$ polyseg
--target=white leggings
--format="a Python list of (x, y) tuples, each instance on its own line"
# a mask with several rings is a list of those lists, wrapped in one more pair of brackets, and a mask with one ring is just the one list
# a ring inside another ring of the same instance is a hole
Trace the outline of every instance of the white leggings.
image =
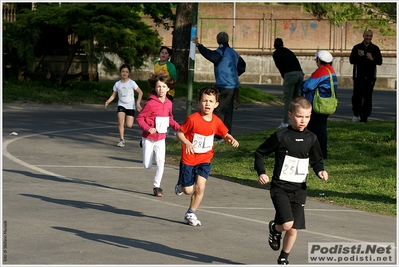
[(156, 166), (156, 171), (154, 179), (154, 187), (160, 187), (160, 186), (164, 171), (165, 156), (166, 152), (165, 145), (165, 139), (159, 140), (160, 141), (155, 141), (142, 137), (143, 164), (145, 169), (149, 169), (152, 167), (153, 163), (153, 156), (155, 151), (155, 159), (157, 167)]

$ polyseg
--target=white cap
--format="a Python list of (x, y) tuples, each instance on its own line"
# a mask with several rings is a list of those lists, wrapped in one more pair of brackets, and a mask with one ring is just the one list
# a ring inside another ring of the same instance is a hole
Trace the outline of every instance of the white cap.
[(331, 63), (333, 61), (333, 57), (332, 56), (328, 51), (324, 50), (322, 50), (318, 51), (315, 55), (315, 57), (320, 59), (322, 61), (327, 63)]

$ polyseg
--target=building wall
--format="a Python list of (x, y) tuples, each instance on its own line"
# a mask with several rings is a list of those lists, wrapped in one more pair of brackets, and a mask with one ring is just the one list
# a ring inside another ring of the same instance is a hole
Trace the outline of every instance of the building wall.
[[(282, 84), (282, 79), (274, 63), (272, 56), (274, 39), (278, 37), (283, 39), (284, 45), (295, 52), (305, 73), (305, 79), (317, 68), (314, 62), (314, 56), (317, 50), (322, 49), (329, 50), (334, 57), (333, 66), (337, 73), (340, 87), (352, 87), (352, 66), (349, 62), (349, 55), (353, 46), (363, 40), (363, 29), (355, 27), (355, 22), (347, 22), (334, 26), (327, 20), (317, 20), (310, 14), (304, 11), (301, 6), (254, 3), (207, 3), (198, 4), (198, 36), (201, 43), (211, 49), (217, 49), (216, 36), (219, 31), (226, 31), (230, 36), (230, 45), (237, 50), (247, 63), (247, 70), (240, 78), (240, 82), (245, 84)], [(383, 55), (383, 65), (376, 68), (378, 77), (375, 88), (383, 89), (396, 89), (397, 72), (396, 43), (396, 37), (388, 36), (380, 36), (379, 31), (374, 31), (373, 42), (380, 47)], [(213, 65), (197, 52), (195, 63), (194, 80), (198, 82), (214, 82)], [(149, 74), (152, 70), (152, 63), (150, 59), (141, 71), (134, 71), (132, 75), (133, 79), (147, 79)], [(163, 44), (172, 48), (172, 32), (158, 27), (158, 31), (163, 40)], [(109, 76), (103, 73), (100, 66), (99, 72), (100, 79), (118, 79), (118, 75)]]
[[(230, 45), (237, 50), (247, 63), (247, 70), (240, 78), (240, 83), (255, 84), (282, 84), (282, 79), (276, 67), (272, 58), (274, 38), (279, 37), (284, 40), (284, 45), (296, 53), (307, 78), (315, 70), (314, 55), (319, 48), (329, 50), (334, 56), (333, 66), (337, 73), (340, 87), (352, 87), (352, 66), (349, 62), (349, 54), (353, 46), (363, 40), (363, 28), (355, 28), (355, 22), (347, 22), (334, 26), (327, 20), (317, 20), (310, 14), (304, 11), (301, 6), (257, 3), (225, 3), (206, 2), (198, 4), (198, 35), (200, 42), (210, 49), (216, 49), (216, 36), (219, 31), (226, 31), (230, 36)], [(386, 89), (396, 89), (397, 72), (396, 63), (396, 49), (397, 45), (395, 36), (380, 36), (379, 31), (374, 30), (373, 43), (379, 46), (383, 54), (383, 65), (376, 68), (378, 77), (375, 88)], [(213, 65), (197, 52), (196, 58), (194, 79), (198, 82), (214, 82)], [(152, 63), (150, 59), (144, 69), (132, 72), (132, 79), (147, 79), (149, 74), (152, 70)], [(157, 27), (156, 29), (163, 40), (163, 44), (172, 48), (172, 31)], [(118, 79), (119, 75), (105, 75), (99, 66), (99, 79)]]
[[(330, 20), (317, 20), (314, 16), (303, 10), (302, 6), (255, 3), (210, 3), (200, 3), (198, 9), (198, 33), (201, 43), (207, 46), (215, 46), (215, 37), (219, 31), (225, 31), (230, 35), (231, 39), (230, 43), (235, 49), (239, 49), (269, 51), (273, 50), (273, 43), (275, 38), (279, 37), (283, 39), (286, 47), (298, 51), (312, 51), (320, 49), (327, 49), (333, 52), (348, 52), (357, 43), (361, 42), (364, 28), (360, 27), (362, 20), (344, 22), (338, 25), (331, 25)], [(378, 45), (382, 51), (396, 53), (396, 36), (381, 36), (378, 30), (374, 30), (374, 43)]]

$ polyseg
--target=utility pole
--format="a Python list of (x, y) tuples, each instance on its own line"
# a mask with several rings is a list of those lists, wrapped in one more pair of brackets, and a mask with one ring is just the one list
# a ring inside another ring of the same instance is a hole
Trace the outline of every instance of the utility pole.
[(191, 37), (190, 42), (189, 61), (188, 82), (188, 88), (186, 108), (186, 114), (187, 116), (191, 115), (192, 111), (193, 91), (194, 72), (195, 62), (196, 45), (195, 44), (192, 40), (194, 39), (193, 38), (197, 36), (197, 29), (198, 7), (198, 3), (193, 3), (193, 15), (192, 20)]

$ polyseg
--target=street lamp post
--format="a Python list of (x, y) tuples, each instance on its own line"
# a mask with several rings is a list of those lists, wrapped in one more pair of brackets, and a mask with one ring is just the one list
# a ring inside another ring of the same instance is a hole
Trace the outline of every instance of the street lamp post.
[(188, 83), (188, 90), (186, 108), (186, 112), (187, 116), (191, 115), (192, 111), (193, 92), (194, 70), (195, 64), (195, 60), (196, 46), (192, 39), (197, 36), (197, 27), (198, 7), (198, 3), (194, 3), (193, 6), (193, 15), (192, 22), (190, 46), (189, 59)]

